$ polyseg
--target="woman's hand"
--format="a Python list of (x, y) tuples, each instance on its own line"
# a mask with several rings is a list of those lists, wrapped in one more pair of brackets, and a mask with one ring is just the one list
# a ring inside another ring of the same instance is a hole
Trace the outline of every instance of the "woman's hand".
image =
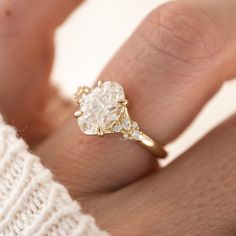
[[(236, 137), (236, 116), (232, 117), (216, 128), (164, 170), (157, 170), (155, 157), (134, 142), (121, 142), (116, 136), (90, 137), (82, 134), (71, 114), (66, 123), (55, 131), (61, 122), (56, 121), (57, 125), (53, 124), (45, 115), (63, 108), (66, 114), (70, 105), (48, 106), (51, 97), (55, 97), (48, 80), (52, 58), (52, 40), (54, 30), (79, 1), (59, 1), (53, 0), (48, 2), (23, 0), (16, 1), (0, 3), (1, 14), (0, 27), (0, 104), (9, 121), (16, 125), (20, 131), (26, 126), (30, 127), (21, 134), (34, 146), (33, 150), (41, 157), (44, 164), (55, 174), (56, 178), (68, 188), (73, 197), (81, 202), (85, 211), (95, 216), (99, 225), (115, 235), (156, 235), (169, 236), (173, 235), (190, 236), (235, 236), (236, 210), (235, 185), (236, 171), (235, 147)], [(224, 82), (236, 75), (236, 33), (235, 29), (236, 11), (236, 2), (232, 0), (220, 1), (192, 1), (170, 2), (153, 11), (144, 21), (111, 61), (99, 77), (100, 80), (116, 80), (123, 85), (131, 105), (130, 110), (132, 116), (148, 134), (163, 144), (167, 144), (180, 135), (210, 98), (215, 94)]]

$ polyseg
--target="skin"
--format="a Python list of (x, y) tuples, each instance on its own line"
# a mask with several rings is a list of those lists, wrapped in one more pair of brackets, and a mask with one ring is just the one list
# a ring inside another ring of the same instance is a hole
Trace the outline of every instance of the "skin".
[[(56, 179), (68, 188), (73, 198), (82, 204), (84, 211), (95, 216), (98, 224), (113, 234), (121, 236), (154, 235), (170, 236), (175, 235), (190, 236), (234, 236), (236, 232), (236, 194), (236, 157), (235, 151), (236, 133), (236, 118), (234, 115), (217, 127), (170, 165), (162, 170), (157, 168), (155, 157), (134, 142), (122, 142), (114, 135), (101, 138), (85, 136), (80, 131), (72, 115), (75, 110), (68, 101), (63, 101), (48, 80), (53, 58), (53, 35), (55, 30), (65, 19), (72, 10), (79, 5), (80, 1), (60, 1), (60, 6), (56, 0), (46, 1), (35, 0), (33, 4), (28, 0), (13, 0), (0, 2), (0, 99), (1, 109), (9, 123), (15, 125), (22, 137), (29, 143), (32, 150), (41, 157), (43, 164), (53, 171)], [(131, 117), (139, 122), (141, 128), (145, 127), (147, 133), (164, 145), (178, 137), (208, 101), (219, 89), (223, 83), (236, 75), (236, 41), (235, 20), (236, 4), (234, 0), (218, 1), (209, 0), (203, 1), (191, 0), (168, 3), (156, 9), (146, 17), (143, 22), (110, 62), (98, 78), (100, 80), (116, 80), (123, 85), (130, 104)]]

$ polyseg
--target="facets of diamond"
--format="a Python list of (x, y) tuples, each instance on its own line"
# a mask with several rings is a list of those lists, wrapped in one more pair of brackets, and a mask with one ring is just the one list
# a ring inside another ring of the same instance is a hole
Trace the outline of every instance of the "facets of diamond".
[(131, 133), (131, 137), (136, 140), (140, 139), (139, 138), (139, 130), (135, 130)]
[(125, 130), (129, 130), (131, 125), (131, 121), (127, 118), (125, 118), (124, 120), (123, 118), (122, 125)]
[(113, 126), (113, 130), (117, 133), (118, 133), (122, 130), (122, 126), (119, 124), (117, 124)]

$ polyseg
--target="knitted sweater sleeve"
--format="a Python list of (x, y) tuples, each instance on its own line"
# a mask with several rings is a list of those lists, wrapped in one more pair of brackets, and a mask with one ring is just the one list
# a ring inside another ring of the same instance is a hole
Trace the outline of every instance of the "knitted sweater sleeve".
[(79, 204), (71, 199), (65, 187), (53, 180), (51, 172), (42, 166), (38, 157), (29, 152), (25, 143), (22, 139), (17, 138), (15, 130), (4, 123), (3, 119), (0, 114), (0, 236), (52, 236), (109, 236), (106, 232), (101, 231), (96, 225), (94, 220), (91, 216), (83, 214)]

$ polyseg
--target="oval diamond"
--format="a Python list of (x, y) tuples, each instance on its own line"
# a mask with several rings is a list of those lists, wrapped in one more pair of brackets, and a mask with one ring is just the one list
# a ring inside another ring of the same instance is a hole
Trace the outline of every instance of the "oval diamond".
[(102, 129), (106, 134), (106, 130), (110, 129), (114, 123), (120, 116), (122, 111), (121, 106), (118, 102), (126, 98), (122, 87), (119, 83), (112, 81), (107, 81), (102, 83), (102, 85), (93, 89), (88, 95), (84, 96), (80, 101), (80, 110), (82, 114), (78, 119), (78, 123), (82, 132), (89, 135), (93, 135), (97, 134), (98, 128)]

